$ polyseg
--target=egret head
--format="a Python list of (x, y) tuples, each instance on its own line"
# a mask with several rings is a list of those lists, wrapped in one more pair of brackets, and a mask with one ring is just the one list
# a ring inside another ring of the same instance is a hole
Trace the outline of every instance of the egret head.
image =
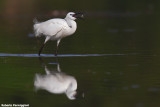
[(77, 19), (80, 18), (78, 19), (83, 19), (83, 17), (84, 17), (82, 13), (78, 13), (70, 12), (66, 15), (66, 18), (73, 20)]
[(68, 91), (70, 92), (66, 92), (67, 97), (71, 100), (75, 100), (76, 98), (77, 92), (75, 91)]

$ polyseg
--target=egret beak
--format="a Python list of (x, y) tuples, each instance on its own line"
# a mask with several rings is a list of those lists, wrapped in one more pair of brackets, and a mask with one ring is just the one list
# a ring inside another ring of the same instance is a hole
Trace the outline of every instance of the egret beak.
[(72, 16), (78, 19), (84, 19), (84, 17), (83, 13), (76, 13)]
[(74, 98), (77, 99), (82, 99), (86, 96), (84, 96), (84, 92), (78, 92), (74, 94)]

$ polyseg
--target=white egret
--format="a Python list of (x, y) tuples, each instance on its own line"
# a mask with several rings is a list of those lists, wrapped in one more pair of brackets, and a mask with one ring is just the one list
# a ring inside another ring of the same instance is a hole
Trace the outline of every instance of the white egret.
[(57, 70), (49, 70), (45, 64), (45, 70), (46, 74), (45, 75), (37, 74), (36, 74), (34, 82), (34, 85), (36, 89), (43, 89), (51, 93), (56, 94), (62, 94), (62, 93), (66, 94), (67, 97), (71, 100), (72, 100), (76, 99), (77, 93), (77, 83), (76, 79), (72, 76), (66, 74), (62, 72), (61, 71), (59, 64), (57, 66)]
[(78, 18), (83, 18), (83, 14), (81, 13), (79, 13), (69, 12), (64, 19), (56, 18), (48, 20), (44, 22), (33, 21), (35, 22), (35, 23), (33, 27), (34, 27), (35, 36), (38, 37), (45, 36), (46, 38), (39, 51), (39, 57), (41, 53), (43, 48), (45, 45), (47, 41), (52, 40), (57, 40), (57, 42), (55, 56), (57, 56), (58, 46), (62, 38), (66, 37), (67, 36), (71, 35), (76, 31), (77, 27), (77, 25), (75, 21)]

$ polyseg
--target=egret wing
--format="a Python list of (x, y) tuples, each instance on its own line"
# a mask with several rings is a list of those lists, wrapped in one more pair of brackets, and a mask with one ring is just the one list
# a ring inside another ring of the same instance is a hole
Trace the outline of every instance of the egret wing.
[(62, 30), (63, 27), (61, 23), (51, 22), (45, 22), (40, 24), (42, 25), (39, 27), (39, 31), (44, 35), (51, 36), (55, 35)]

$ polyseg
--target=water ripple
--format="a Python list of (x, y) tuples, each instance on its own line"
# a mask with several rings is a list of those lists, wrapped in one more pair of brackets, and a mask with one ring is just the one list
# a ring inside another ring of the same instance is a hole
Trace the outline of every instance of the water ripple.
[[(60, 54), (56, 56), (59, 57), (82, 57), (97, 56), (115, 56), (128, 55), (126, 54)], [(11, 56), (12, 57), (39, 57), (38, 54), (16, 54), (4, 53), (0, 53), (0, 57), (7, 57)], [(56, 57), (52, 54), (41, 54), (41, 57)]]

